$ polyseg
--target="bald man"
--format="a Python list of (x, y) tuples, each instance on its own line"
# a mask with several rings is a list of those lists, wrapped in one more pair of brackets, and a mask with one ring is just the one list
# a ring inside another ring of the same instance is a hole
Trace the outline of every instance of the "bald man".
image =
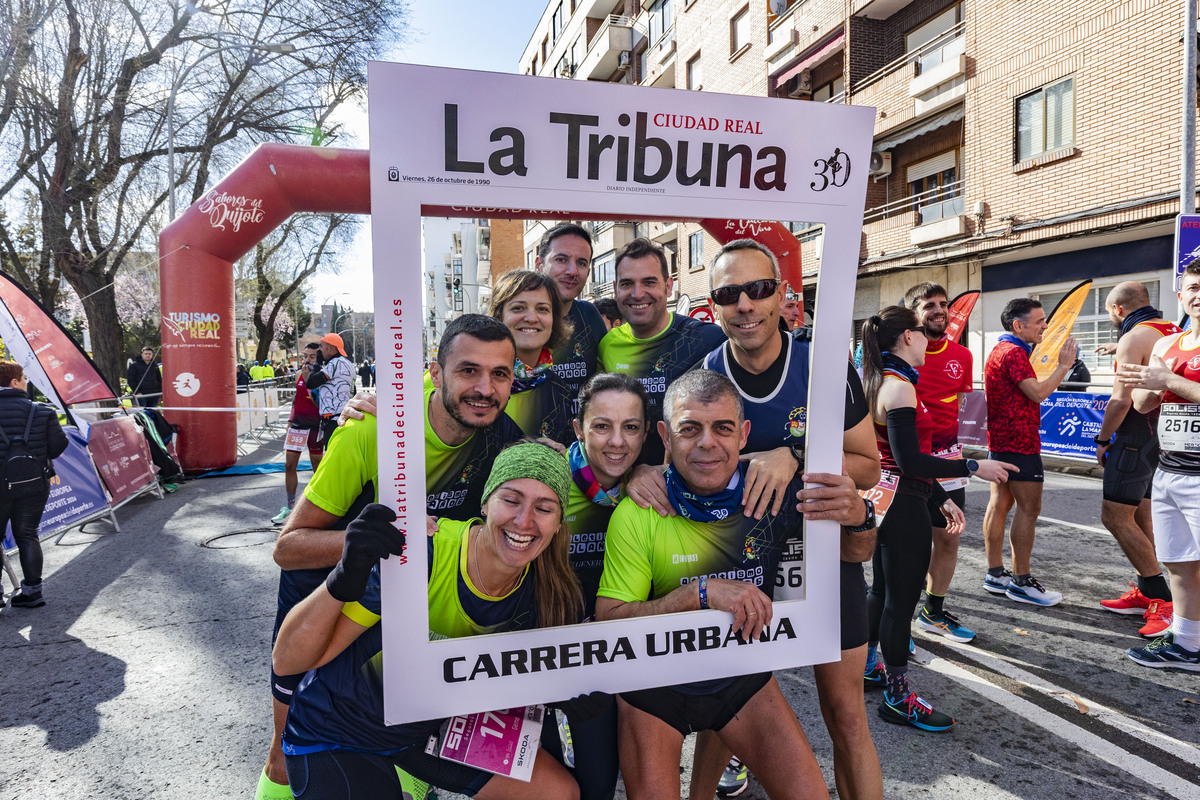
[[(1095, 438), (1097, 460), (1105, 469), (1101, 520), (1117, 541), (1137, 572), (1137, 583), (1118, 599), (1101, 601), (1102, 608), (1118, 614), (1143, 616), (1147, 623), (1138, 632), (1150, 638), (1160, 635), (1171, 623), (1172, 595), (1157, 558), (1150, 509), (1151, 484), (1159, 458), (1159, 447), (1155, 429), (1157, 413), (1141, 414), (1132, 407), (1132, 388), (1119, 381), (1115, 381), (1099, 434)], [(1151, 305), (1148, 291), (1141, 282), (1127, 281), (1114, 287), (1104, 302), (1112, 323), (1119, 331), (1115, 354), (1116, 364), (1147, 365), (1155, 345), (1162, 337), (1180, 330)]]

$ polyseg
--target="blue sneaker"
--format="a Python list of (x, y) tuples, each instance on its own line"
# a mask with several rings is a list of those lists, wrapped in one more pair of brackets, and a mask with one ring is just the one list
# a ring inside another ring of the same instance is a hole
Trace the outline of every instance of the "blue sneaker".
[(908, 649), (910, 656), (915, 655), (916, 651), (916, 647), (915, 642), (910, 634), (908, 645)]
[(1010, 583), (1005, 593), (1008, 598), (1015, 601), (1043, 607), (1054, 606), (1062, 602), (1063, 596), (1061, 592), (1047, 590), (1044, 586), (1031, 576), (1027, 584), (1018, 584), (1014, 581)]
[(1012, 581), (1012, 573), (1007, 570), (1003, 570), (1001, 576), (997, 577), (986, 573), (983, 586), (984, 590), (992, 594), (1004, 595)]
[(1126, 649), (1125, 654), (1138, 664), (1153, 668), (1173, 668), (1196, 672), (1200, 672), (1200, 651), (1189, 651), (1174, 642), (1174, 633), (1168, 630), (1163, 636), (1155, 640), (1145, 647)]
[(954, 726), (955, 720), (946, 714), (933, 710), (932, 706), (914, 692), (910, 692), (906, 697), (899, 701), (893, 700), (886, 691), (879, 709), (879, 715), (886, 721), (893, 724), (910, 725), (921, 730), (936, 732), (948, 730)]
[(873, 668), (867, 670), (864, 674), (864, 683), (866, 689), (885, 688), (887, 681), (886, 670), (881, 660), (877, 661)]
[(922, 629), (939, 635), (959, 643), (966, 643), (971, 641), (976, 637), (976, 633), (960, 624), (956, 617), (945, 611), (940, 615), (936, 616), (931, 615), (923, 607), (917, 619), (917, 626)]

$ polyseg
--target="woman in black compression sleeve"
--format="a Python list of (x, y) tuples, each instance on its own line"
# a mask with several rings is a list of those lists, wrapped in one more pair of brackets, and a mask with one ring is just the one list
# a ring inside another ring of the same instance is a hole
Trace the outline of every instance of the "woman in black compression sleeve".
[[(993, 461), (949, 460), (931, 456), (932, 416), (916, 396), (917, 368), (924, 364), (927, 339), (914, 312), (894, 305), (869, 319), (863, 329), (863, 364), (865, 388), (874, 423), (883, 471), (897, 478), (895, 493), (879, 529), (873, 563), (873, 581), (868, 598), (870, 633), (867, 680), (886, 689), (879, 713), (887, 721), (931, 731), (949, 730), (955, 720), (936, 710), (907, 686), (910, 622), (924, 585), (932, 544), (931, 506), (942, 510), (950, 535), (960, 534), (965, 526), (964, 516), (935, 478), (978, 476), (987, 480), (1005, 480), (1009, 465)], [(882, 652), (882, 668), (877, 660)]]

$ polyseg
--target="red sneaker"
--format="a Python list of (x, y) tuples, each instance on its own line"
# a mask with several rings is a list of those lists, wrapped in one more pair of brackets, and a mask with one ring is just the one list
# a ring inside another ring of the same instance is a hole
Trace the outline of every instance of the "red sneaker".
[(1129, 585), (1131, 589), (1116, 599), (1099, 601), (1102, 608), (1111, 612), (1124, 615), (1140, 615), (1144, 616), (1152, 601), (1146, 598), (1132, 581)]
[(1144, 616), (1146, 623), (1138, 632), (1141, 636), (1152, 639), (1162, 635), (1170, 626), (1173, 618), (1173, 602), (1155, 599), (1150, 601), (1150, 605)]

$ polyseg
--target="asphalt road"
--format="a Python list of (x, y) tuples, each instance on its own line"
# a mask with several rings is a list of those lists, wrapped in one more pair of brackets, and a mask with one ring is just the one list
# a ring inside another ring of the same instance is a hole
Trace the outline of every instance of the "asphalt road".
[[(46, 607), (8, 610), (0, 616), (3, 691), (0, 711), (0, 800), (32, 798), (251, 798), (269, 736), (268, 651), (278, 573), (271, 559), (271, 532), (225, 537), (219, 549), (200, 546), (215, 536), (265, 527), (282, 502), (282, 475), (193, 480), (162, 500), (143, 498), (120, 511), (121, 532), (105, 535), (71, 532), (60, 546), (47, 545)], [(987, 495), (983, 483), (971, 486), (960, 564), (947, 605), (980, 634), (975, 644), (957, 645), (916, 632), (918, 667), (911, 672), (914, 687), (960, 721), (952, 733), (930, 734), (885, 724), (876, 716), (877, 694), (868, 695), (869, 719), (882, 760), (887, 798), (961, 798), (977, 790), (989, 800), (1009, 798), (1200, 798), (1200, 676), (1143, 669), (1121, 655), (1124, 647), (1137, 646), (1139, 619), (1101, 612), (1097, 600), (1117, 595), (1134, 573), (1099, 522), (1100, 483), (1093, 478), (1051, 475), (1046, 487), (1045, 518), (1038, 530), (1034, 573), (1067, 596), (1062, 606), (1042, 610), (985, 594), (980, 522)], [(804, 725), (832, 788), (832, 754), (817, 708), (810, 670), (798, 669), (778, 675)], [(743, 797), (765, 797), (754, 780)]]

